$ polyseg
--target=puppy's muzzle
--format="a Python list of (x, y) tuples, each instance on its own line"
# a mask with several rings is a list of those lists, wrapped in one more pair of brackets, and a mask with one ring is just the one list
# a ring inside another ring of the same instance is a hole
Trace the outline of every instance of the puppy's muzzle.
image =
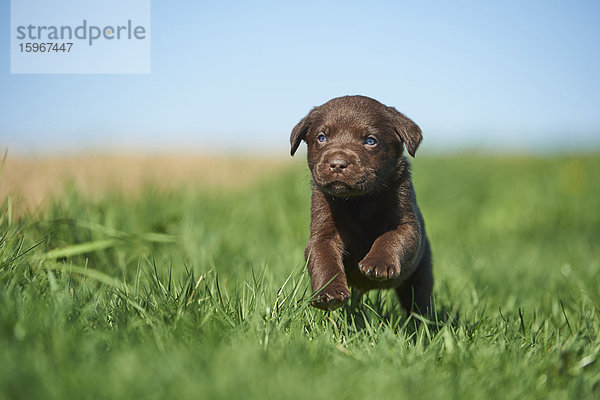
[(364, 185), (372, 179), (365, 174), (365, 170), (361, 165), (360, 160), (357, 154), (350, 150), (337, 148), (326, 151), (322, 156), (312, 172), (315, 183), (326, 192), (335, 196), (351, 196), (363, 194), (368, 188)]

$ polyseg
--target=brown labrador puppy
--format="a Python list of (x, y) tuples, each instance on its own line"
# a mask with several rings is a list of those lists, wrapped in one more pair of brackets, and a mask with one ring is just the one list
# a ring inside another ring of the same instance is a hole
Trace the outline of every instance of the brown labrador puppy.
[(403, 155), (403, 144), (412, 157), (422, 140), (421, 130), (415, 123), (392, 107), (388, 107), (373, 99), (362, 96), (344, 96), (312, 109), (294, 128), (290, 138), (292, 156), (304, 139), (308, 147), (308, 163), (313, 179), (310, 236), (305, 253), (314, 295), (313, 306), (326, 310), (333, 310), (345, 304), (350, 296), (349, 284), (360, 292), (372, 289), (394, 288), (404, 309), (424, 313), (428, 312), (433, 284), (431, 254), (422, 216), (417, 205), (408, 162)]

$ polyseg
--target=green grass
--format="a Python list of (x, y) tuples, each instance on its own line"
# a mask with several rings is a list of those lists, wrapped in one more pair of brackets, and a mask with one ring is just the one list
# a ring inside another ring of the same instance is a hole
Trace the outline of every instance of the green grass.
[(40, 216), (12, 219), (10, 198), (2, 205), (0, 221), (0, 399), (73, 398), (319, 399), (324, 398), (464, 399), (515, 398), (566, 399), (600, 398), (600, 156), (550, 156), (543, 158), (511, 157), (434, 157), (418, 159), (413, 164), (415, 186), (433, 248), (435, 278), (435, 313), (427, 320), (404, 314), (391, 292), (373, 292), (356, 307), (325, 313), (307, 306), (310, 294), (302, 253), (308, 235), (310, 187), (307, 170), (298, 164), (243, 191), (209, 190), (198, 186), (166, 192), (150, 186), (136, 199), (115, 191), (98, 200), (85, 199), (74, 187), (52, 201)]

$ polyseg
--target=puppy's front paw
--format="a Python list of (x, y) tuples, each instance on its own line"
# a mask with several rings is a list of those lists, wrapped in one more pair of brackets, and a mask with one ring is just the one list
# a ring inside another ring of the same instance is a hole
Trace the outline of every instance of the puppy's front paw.
[(363, 260), (359, 262), (359, 269), (363, 275), (370, 279), (383, 281), (386, 280), (391, 280), (397, 278), (400, 274), (401, 270), (399, 266), (394, 264), (383, 258), (370, 256), (368, 254)]
[(314, 300), (309, 303), (313, 306), (322, 310), (329, 311), (334, 310), (346, 304), (350, 297), (350, 291), (346, 285), (336, 284), (332, 283), (315, 294)]

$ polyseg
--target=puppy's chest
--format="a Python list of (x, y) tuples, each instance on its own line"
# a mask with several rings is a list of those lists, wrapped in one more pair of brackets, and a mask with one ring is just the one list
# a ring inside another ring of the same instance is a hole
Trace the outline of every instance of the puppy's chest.
[(350, 204), (340, 208), (334, 212), (334, 218), (341, 238), (344, 243), (345, 252), (359, 257), (367, 253), (375, 240), (384, 233), (395, 228), (398, 225), (399, 217), (395, 211), (389, 204), (373, 202), (362, 204)]

